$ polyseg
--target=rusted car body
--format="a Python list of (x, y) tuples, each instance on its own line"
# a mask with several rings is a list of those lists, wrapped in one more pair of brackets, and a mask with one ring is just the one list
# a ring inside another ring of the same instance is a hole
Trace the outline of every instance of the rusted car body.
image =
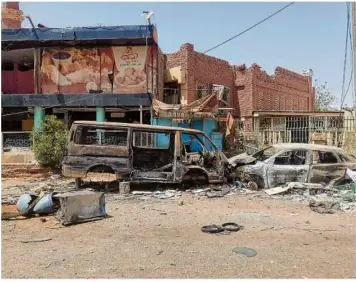
[(139, 124), (131, 124), (108, 122), (77, 121), (72, 124), (68, 139), (67, 148), (62, 163), (62, 172), (64, 176), (76, 178), (76, 185), (80, 186), (81, 181), (89, 172), (108, 173), (115, 176), (115, 180), (122, 180), (136, 182), (154, 182), (177, 183), (190, 180), (211, 183), (220, 183), (226, 181), (226, 168), (228, 164), (227, 158), (203, 132), (197, 130), (174, 127), (155, 126)]
[(317, 183), (323, 183), (328, 184), (333, 180), (344, 176), (346, 169), (356, 170), (356, 158), (348, 155), (341, 149), (336, 147), (320, 145), (291, 143), (292, 144), (280, 144), (271, 146), (256, 153), (251, 156), (244, 154), (238, 155), (229, 159), (230, 165), (236, 168), (236, 177), (245, 181), (253, 181), (261, 188), (272, 188), (288, 182)]

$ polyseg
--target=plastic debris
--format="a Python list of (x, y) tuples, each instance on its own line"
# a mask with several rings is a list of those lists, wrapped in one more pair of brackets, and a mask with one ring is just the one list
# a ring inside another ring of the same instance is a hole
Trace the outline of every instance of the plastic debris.
[(257, 254), (256, 250), (252, 249), (253, 248), (241, 247), (237, 247), (233, 249), (233, 252), (240, 254), (242, 254), (248, 257), (253, 257), (257, 255)]

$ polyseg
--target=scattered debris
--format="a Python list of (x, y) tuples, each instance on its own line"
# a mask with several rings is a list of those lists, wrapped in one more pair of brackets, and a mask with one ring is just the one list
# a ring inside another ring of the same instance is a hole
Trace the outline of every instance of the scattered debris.
[(161, 250), (157, 252), (157, 255), (160, 255), (165, 251)]
[(266, 228), (260, 230), (260, 231), (264, 231), (274, 229), (274, 226)]
[(244, 186), (244, 184), (240, 181), (235, 181), (235, 185), (236, 189), (242, 189)]
[(156, 191), (153, 193), (153, 197), (156, 198), (161, 199), (165, 199), (169, 198), (178, 197), (182, 195), (182, 193), (181, 191), (171, 190), (166, 190), (164, 191)]
[(129, 194), (130, 192), (130, 182), (122, 181), (123, 182), (119, 182), (119, 188), (120, 194)]
[(183, 206), (184, 205), (184, 201), (182, 200), (181, 199), (178, 203), (179, 206)]
[(206, 189), (193, 189), (195, 190), (191, 190), (191, 193), (195, 194), (199, 194), (200, 193), (205, 192)]
[(323, 214), (333, 214), (338, 210), (340, 209), (340, 203), (330, 200), (325, 200), (325, 198), (321, 197), (313, 197), (310, 201), (309, 206), (312, 211)]
[(150, 191), (149, 191), (132, 191), (131, 194), (136, 195), (150, 195), (154, 193)]
[(37, 239), (27, 240), (19, 241), (22, 243), (35, 243), (49, 241), (53, 239), (51, 238), (43, 238), (41, 239)]
[(254, 249), (245, 247), (237, 247), (233, 249), (233, 252), (240, 254), (242, 254), (248, 257), (253, 257), (257, 255), (257, 253)]
[(288, 186), (284, 187), (277, 187), (264, 190), (264, 192), (268, 194), (269, 195), (274, 195), (278, 194), (283, 193), (289, 190), (291, 188)]
[(259, 188), (258, 184), (257, 183), (253, 181), (249, 181), (247, 184), (247, 189), (252, 190), (258, 190)]

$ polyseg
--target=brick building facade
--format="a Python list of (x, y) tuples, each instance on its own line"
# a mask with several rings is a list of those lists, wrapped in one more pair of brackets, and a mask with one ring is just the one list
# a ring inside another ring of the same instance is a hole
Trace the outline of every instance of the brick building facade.
[[(187, 43), (181, 46), (179, 51), (175, 53), (165, 55), (165, 64), (166, 72), (172, 72), (171, 79), (179, 81), (180, 99), (180, 104), (186, 104), (190, 103), (211, 91), (212, 84), (224, 85), (230, 89), (229, 103), (235, 118), (240, 118), (245, 120), (245, 131), (252, 131), (252, 116), (254, 111), (262, 110), (267, 111), (308, 111), (313, 110), (315, 103), (314, 90), (311, 77), (299, 74), (280, 67), (276, 68), (274, 75), (269, 75), (256, 64), (253, 64), (249, 69), (244, 65), (231, 65), (226, 61), (194, 51), (194, 45)], [(179, 68), (179, 71), (170, 71)]]
[(19, 2), (3, 2), (2, 4), (1, 23), (2, 28), (14, 29), (21, 28), (21, 25), (24, 19), (24, 17), (23, 13), (20, 9), (19, 6)]

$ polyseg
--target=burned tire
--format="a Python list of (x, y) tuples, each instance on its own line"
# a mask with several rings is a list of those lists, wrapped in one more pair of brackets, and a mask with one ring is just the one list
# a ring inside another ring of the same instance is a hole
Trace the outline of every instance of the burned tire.
[(198, 171), (190, 171), (186, 174), (185, 174), (182, 183), (188, 185), (205, 185), (209, 183), (209, 182), (208, 178), (206, 174)]
[(205, 226), (201, 227), (201, 231), (205, 233), (218, 233), (224, 231), (224, 230), (221, 226), (213, 225), (207, 225), (209, 226)]
[(242, 227), (244, 226), (241, 226), (237, 224), (232, 222), (230, 222), (222, 224), (222, 228), (227, 231), (234, 232), (236, 232), (244, 228)]
[(75, 189), (79, 190), (80, 188), (81, 190), (82, 182), (81, 178), (75, 178)]

